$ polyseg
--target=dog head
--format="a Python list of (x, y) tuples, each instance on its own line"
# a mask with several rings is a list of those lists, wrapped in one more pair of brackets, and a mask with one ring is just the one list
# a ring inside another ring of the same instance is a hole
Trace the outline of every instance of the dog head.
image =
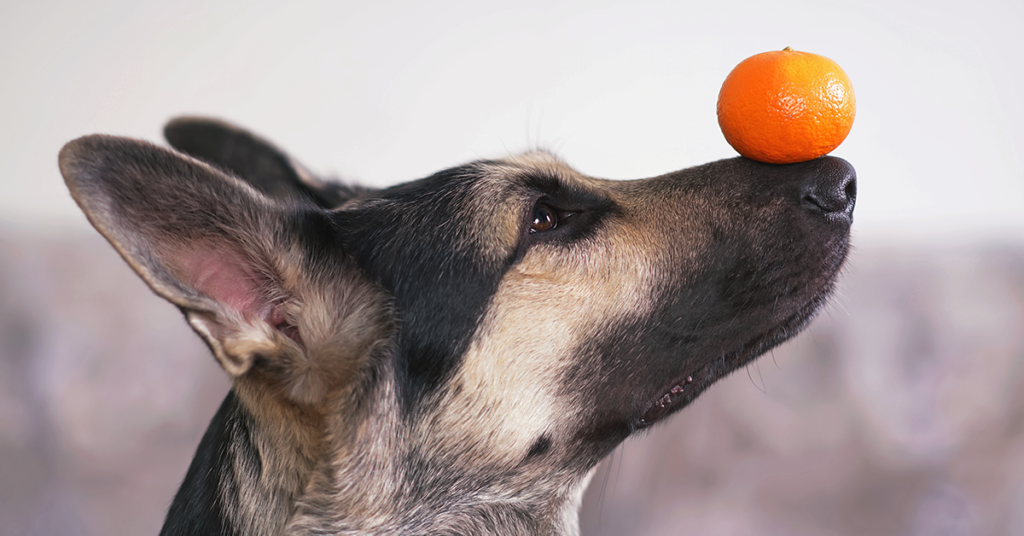
[(96, 227), (158, 294), (178, 305), (232, 378), (243, 406), (304, 460), (292, 486), (302, 505), (292, 525), (339, 528), (355, 517), (376, 519), (374, 526), (415, 524), (413, 511), (456, 507), (481, 513), (495, 500), (516, 501), (553, 519), (566, 519), (589, 470), (625, 438), (685, 406), (712, 383), (800, 331), (828, 298), (847, 252), (855, 193), (854, 170), (844, 161), (829, 157), (781, 167), (735, 158), (638, 181), (610, 181), (584, 176), (545, 152), (471, 163), (380, 191), (321, 182), (268, 143), (225, 124), (181, 119), (165, 131), (178, 152), (133, 140), (94, 135), (70, 142), (61, 153), (60, 166), (74, 197)]

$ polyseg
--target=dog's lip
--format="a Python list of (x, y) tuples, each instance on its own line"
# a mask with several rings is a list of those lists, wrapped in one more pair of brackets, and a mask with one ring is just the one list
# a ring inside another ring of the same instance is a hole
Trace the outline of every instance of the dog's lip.
[(690, 373), (677, 382), (663, 395), (647, 408), (637, 425), (639, 429), (653, 424), (668, 414), (673, 407), (677, 406), (681, 407), (689, 403), (703, 388), (702, 384), (706, 385), (714, 379), (706, 380), (711, 365), (705, 365), (701, 369), (698, 377), (702, 380), (693, 386), (694, 378)]
[(686, 374), (676, 379), (671, 387), (650, 404), (636, 423), (636, 429), (648, 427), (692, 402), (701, 393), (721, 376), (731, 372), (743, 364), (751, 361), (781, 343), (787, 340), (803, 329), (823, 306), (831, 293), (831, 289), (827, 289), (792, 315), (780, 322), (774, 327), (754, 337), (744, 344), (711, 360), (697, 370)]

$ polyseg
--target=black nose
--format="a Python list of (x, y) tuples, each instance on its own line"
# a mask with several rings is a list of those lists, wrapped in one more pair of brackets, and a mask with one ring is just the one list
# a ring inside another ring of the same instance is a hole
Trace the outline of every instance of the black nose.
[(801, 184), (801, 203), (804, 208), (830, 216), (843, 218), (851, 221), (856, 198), (856, 173), (852, 165), (840, 158), (826, 156), (800, 165), (807, 167), (806, 174)]

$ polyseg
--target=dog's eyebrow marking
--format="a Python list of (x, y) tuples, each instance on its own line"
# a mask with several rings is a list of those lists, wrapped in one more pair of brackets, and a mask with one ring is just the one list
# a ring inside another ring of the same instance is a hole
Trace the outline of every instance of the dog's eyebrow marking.
[(541, 435), (531, 447), (527, 454), (526, 460), (540, 456), (548, 452), (551, 447), (551, 441), (550, 437), (546, 435)]
[(571, 180), (567, 180), (549, 172), (531, 172), (524, 178), (524, 184), (529, 188), (544, 194), (546, 200), (557, 208), (565, 210), (582, 210), (587, 211), (592, 210), (605, 211), (613, 208), (614, 203), (605, 196), (597, 193)]

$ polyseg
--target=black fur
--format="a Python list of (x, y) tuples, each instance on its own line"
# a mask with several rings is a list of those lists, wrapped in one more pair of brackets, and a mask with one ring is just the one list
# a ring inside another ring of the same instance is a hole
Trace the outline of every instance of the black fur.
[[(234, 496), (231, 487), (236, 478), (259, 478), (262, 470), (258, 454), (252, 442), (252, 419), (240, 405), (233, 391), (227, 396), (212, 420), (199, 445), (181, 486), (170, 507), (160, 536), (192, 536), (201, 534), (212, 536), (243, 536), (226, 523), (227, 513), (233, 506), (224, 504), (224, 498)], [(235, 475), (230, 472), (232, 467), (245, 467), (251, 472), (247, 475)]]
[[(567, 371), (563, 382), (584, 408), (592, 408), (593, 428), (582, 428), (580, 444), (599, 459), (635, 430), (646, 427), (684, 407), (711, 384), (799, 332), (821, 306), (834, 281), (822, 283), (820, 274), (837, 273), (847, 254), (847, 242), (842, 232), (851, 222), (854, 196), (851, 167), (843, 161), (826, 158), (810, 162), (785, 166), (742, 163), (757, 175), (728, 172), (734, 161), (715, 162), (676, 176), (667, 176), (678, 195), (722, 200), (722, 209), (738, 215), (728, 228), (712, 222), (710, 248), (702, 253), (698, 270), (679, 270), (687, 276), (669, 283), (671, 291), (662, 293), (663, 300), (651, 318), (623, 323), (612, 322), (603, 330), (604, 336), (587, 342), (578, 351), (579, 361)], [(792, 210), (805, 203), (811, 191), (832, 209)], [(649, 391), (651, 385), (662, 385), (655, 398), (635, 396)], [(670, 395), (663, 407), (656, 404), (678, 384), (678, 392)], [(763, 235), (780, 238), (767, 244), (760, 241)], [(794, 313), (781, 313), (793, 309), (794, 304), (805, 304)], [(639, 367), (635, 356), (645, 356)], [(821, 179), (833, 173), (834, 179)]]
[(443, 383), (457, 366), (488, 302), (511, 258), (491, 262), (481, 258), (462, 220), (456, 218), (468, 201), (469, 189), (479, 177), (479, 168), (473, 164), (437, 173), (430, 177), (378, 192), (371, 203), (334, 213), (334, 220), (343, 237), (345, 247), (367, 274), (392, 294), (400, 326), (398, 344), (401, 358), (399, 369), (404, 405), (409, 412), (421, 398)]

